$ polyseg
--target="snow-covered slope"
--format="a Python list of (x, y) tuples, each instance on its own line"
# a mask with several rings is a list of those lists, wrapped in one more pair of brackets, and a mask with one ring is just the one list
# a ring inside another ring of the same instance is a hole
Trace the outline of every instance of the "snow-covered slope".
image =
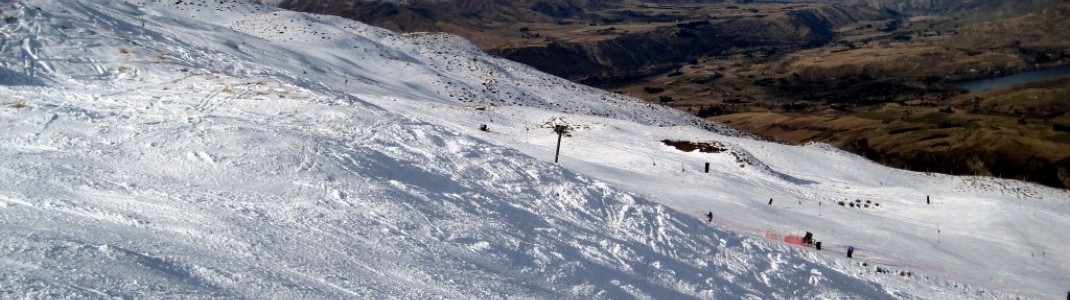
[[(1062, 297), (1070, 259), (1063, 253), (1070, 213), (1068, 193), (1021, 183), (980, 178), (955, 178), (890, 170), (824, 146), (791, 147), (756, 141), (723, 126), (703, 122), (676, 111), (577, 85), (486, 55), (464, 40), (441, 34), (400, 35), (338, 18), (294, 13), (238, 1), (25, 1), (0, 1), (0, 253), (0, 298), (566, 298), (571, 299), (680, 298), (965, 298)], [(765, 238), (766, 234), (798, 234), (810, 230), (827, 245), (825, 250), (793, 246)], [(660, 143), (664, 138), (716, 143), (727, 149), (720, 153), (685, 153)], [(561, 164), (554, 164), (555, 124), (569, 124), (574, 130), (563, 142)], [(880, 208), (851, 209), (835, 204), (848, 198), (877, 201)], [(858, 248), (855, 259), (841, 258), (845, 244)], [(714, 210), (716, 224), (708, 224), (697, 215)], [(699, 172), (705, 162), (713, 164), (713, 174)], [(933, 195), (933, 205), (924, 205), (924, 195)]]

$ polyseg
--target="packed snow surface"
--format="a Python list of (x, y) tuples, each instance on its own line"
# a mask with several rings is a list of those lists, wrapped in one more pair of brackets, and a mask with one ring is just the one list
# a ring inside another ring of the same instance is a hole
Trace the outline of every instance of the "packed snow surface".
[[(665, 107), (578, 85), (487, 55), (465, 40), (444, 34), (397, 34), (340, 18), (290, 12), (242, 1), (180, 1), (2, 0), (0, 12), (0, 298), (370, 298), (759, 299), (870, 298), (1062, 298), (1070, 286), (1070, 194), (1018, 181), (915, 173), (886, 168), (825, 145), (789, 146), (765, 142)], [(782, 242), (809, 231), (824, 245), (822, 250)], [(707, 151), (684, 152), (662, 140), (707, 144)], [(553, 162), (558, 138), (552, 127), (567, 124), (558, 164)], [(843, 256), (848, 245), (856, 249), (851, 260)]]

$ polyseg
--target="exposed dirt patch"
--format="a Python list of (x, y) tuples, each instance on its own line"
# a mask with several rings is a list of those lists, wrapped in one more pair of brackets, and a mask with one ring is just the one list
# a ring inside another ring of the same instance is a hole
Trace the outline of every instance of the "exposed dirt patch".
[(692, 152), (697, 150), (704, 153), (721, 153), (729, 150), (724, 145), (716, 142), (698, 142), (666, 140), (661, 141), (666, 145), (674, 147), (679, 150), (686, 152)]

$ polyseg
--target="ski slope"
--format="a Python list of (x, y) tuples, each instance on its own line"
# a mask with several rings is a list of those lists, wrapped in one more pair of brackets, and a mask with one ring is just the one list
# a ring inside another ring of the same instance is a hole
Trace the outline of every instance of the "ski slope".
[[(885, 168), (825, 145), (789, 146), (759, 141), (719, 124), (708, 123), (672, 109), (585, 87), (488, 55), (463, 39), (443, 34), (397, 34), (345, 19), (284, 11), (243, 1), (90, 1), (0, 0), (0, 279), (0, 298), (363, 298), (766, 299), (950, 299), (1061, 298), (1070, 279), (1070, 255), (1063, 253), (1070, 236), (1070, 193), (1016, 181), (916, 173)], [(683, 152), (660, 142), (667, 139), (717, 144), (721, 153)], [(782, 243), (781, 237), (810, 231), (826, 245), (823, 251)], [(552, 161), (557, 139), (553, 125), (570, 125), (557, 165)], [(867, 208), (840, 207), (837, 202), (857, 199), (881, 204)], [(857, 248), (853, 260), (842, 256), (847, 245)], [(706, 211), (715, 212), (712, 225), (702, 218)]]

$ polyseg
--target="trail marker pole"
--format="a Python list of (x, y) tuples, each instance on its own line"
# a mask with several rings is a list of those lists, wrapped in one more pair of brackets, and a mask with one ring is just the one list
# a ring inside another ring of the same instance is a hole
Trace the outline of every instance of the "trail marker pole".
[(936, 224), (936, 243), (939, 243), (939, 224)]
[(555, 153), (555, 163), (558, 163), (559, 159), (560, 149), (562, 138), (563, 135), (568, 132), (568, 127), (565, 125), (555, 125), (554, 128), (554, 132), (558, 133), (558, 138), (557, 145)]

